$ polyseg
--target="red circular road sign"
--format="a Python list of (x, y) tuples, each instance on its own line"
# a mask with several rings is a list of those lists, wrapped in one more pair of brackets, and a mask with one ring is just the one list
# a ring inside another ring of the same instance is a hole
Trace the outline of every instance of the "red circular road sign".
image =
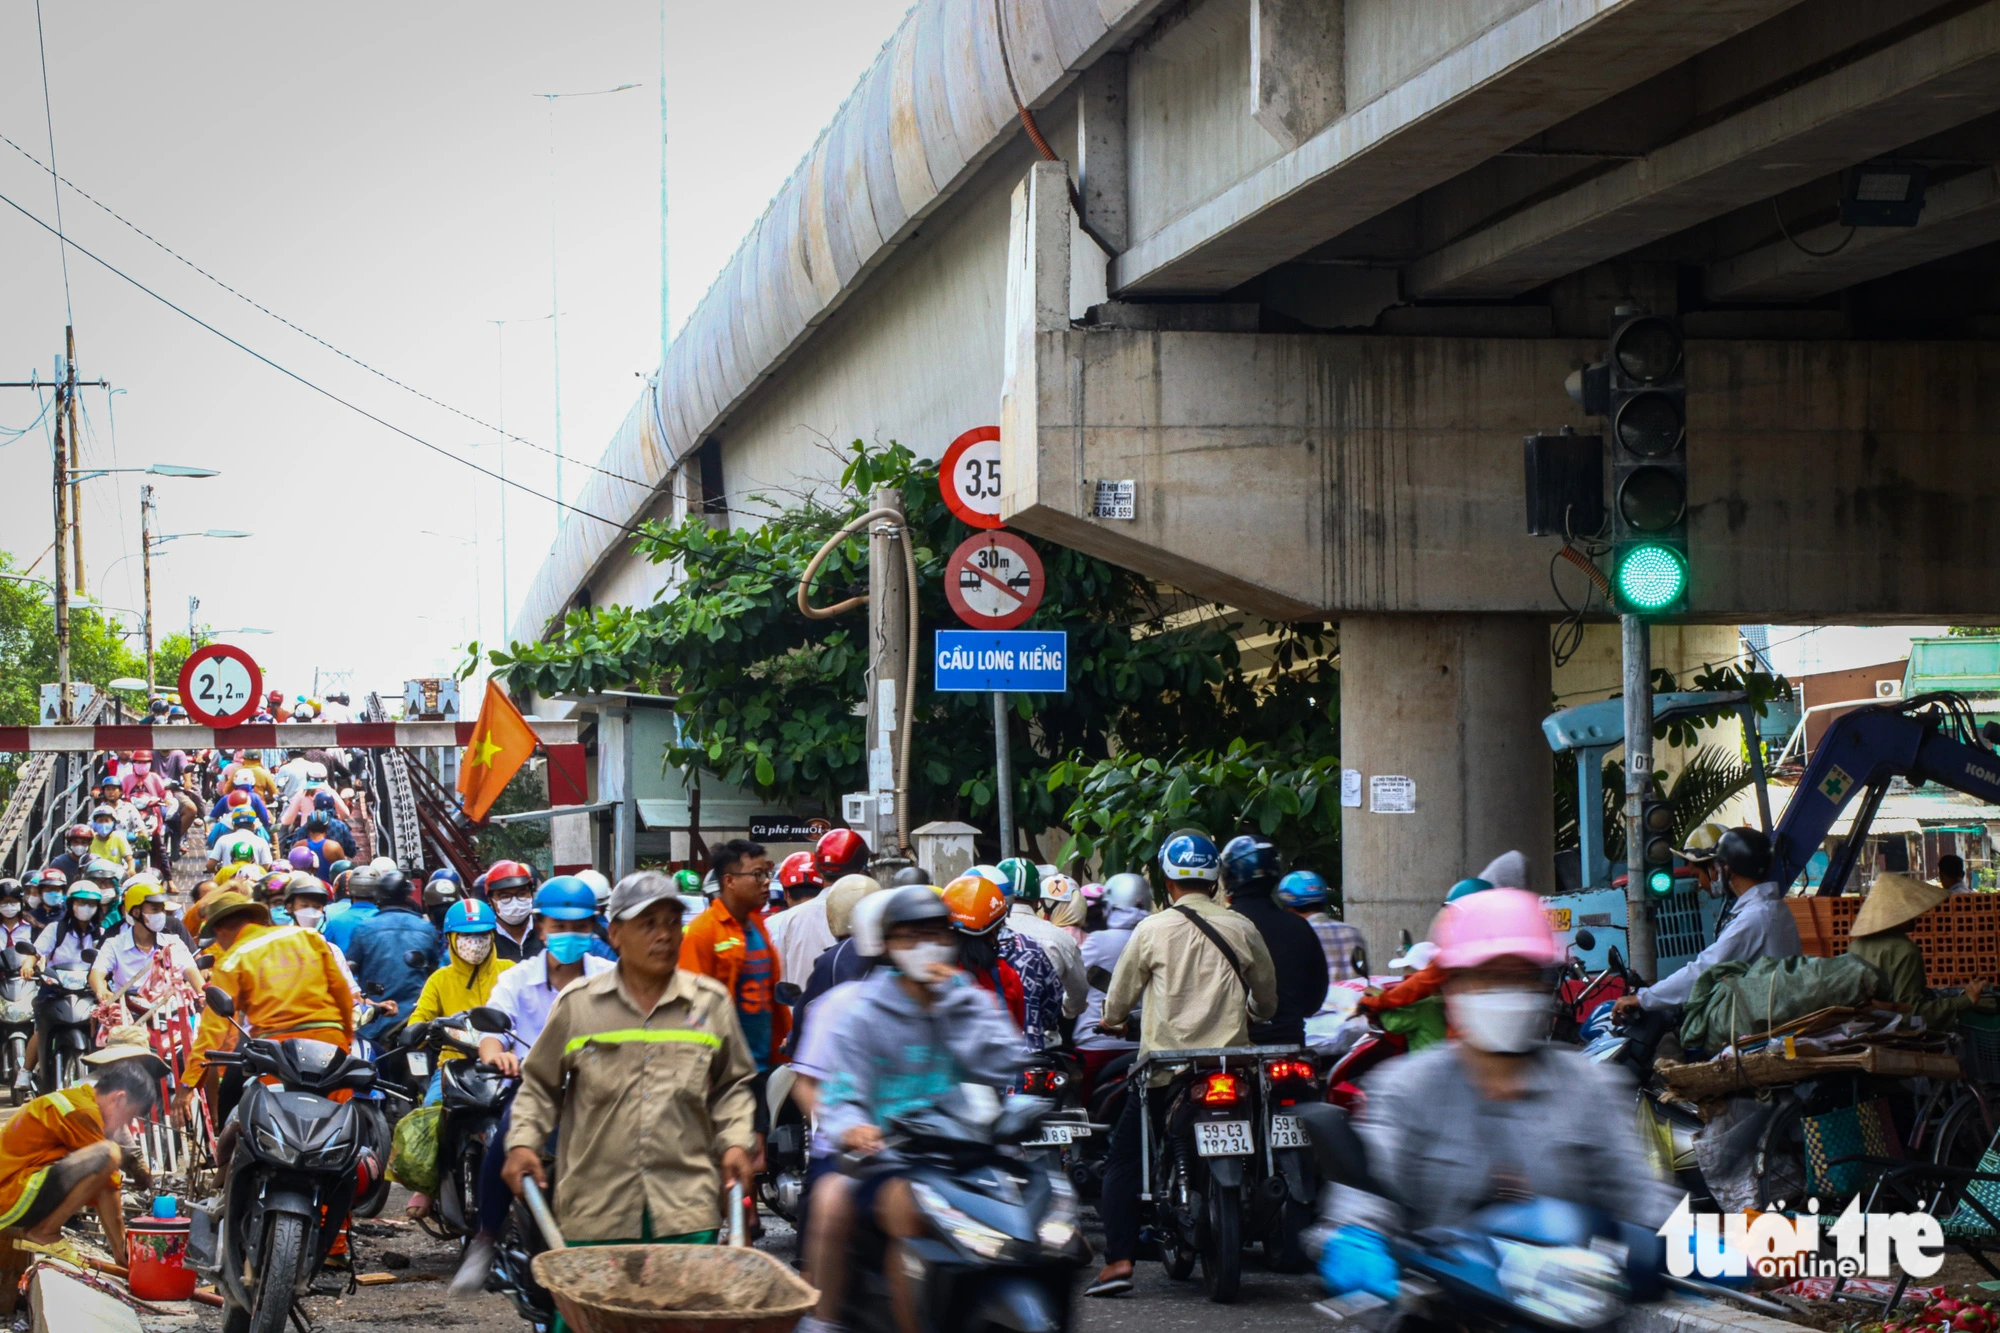
[(1038, 607), (1044, 594), (1045, 578), (1041, 559), (1022, 537), (1007, 531), (980, 532), (964, 542), (949, 556), (945, 572), (947, 597), (953, 610), (965, 623), (977, 629), (1006, 630), (1022, 624)]
[(1000, 529), (1000, 430), (998, 426), (981, 426), (964, 432), (949, 445), (939, 466), (940, 485), (944, 501), (953, 514), (969, 525), (985, 529)]
[(247, 652), (232, 645), (213, 643), (197, 649), (183, 664), (177, 683), (181, 700), (194, 723), (216, 728), (234, 727), (247, 721), (256, 710), (262, 690), (261, 672)]

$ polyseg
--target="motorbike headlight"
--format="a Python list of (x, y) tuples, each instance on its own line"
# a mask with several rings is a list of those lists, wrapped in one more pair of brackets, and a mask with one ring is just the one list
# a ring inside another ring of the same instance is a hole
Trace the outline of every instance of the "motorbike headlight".
[(951, 1204), (933, 1188), (920, 1181), (911, 1181), (912, 1191), (933, 1225), (945, 1236), (961, 1248), (982, 1259), (993, 1260), (1005, 1252), (1012, 1243), (1012, 1238), (1000, 1231), (976, 1220)]
[(1076, 1235), (1077, 1200), (1075, 1192), (1066, 1179), (1055, 1174), (1051, 1179), (1052, 1193), (1049, 1211), (1038, 1226), (1037, 1238), (1044, 1249), (1052, 1252), (1067, 1249)]
[(261, 1122), (255, 1122), (254, 1129), (258, 1146), (268, 1157), (285, 1164), (295, 1164), (298, 1156), (296, 1146), (288, 1142), (268, 1125)]
[(1628, 1296), (1621, 1270), (1607, 1255), (1579, 1248), (1533, 1246), (1497, 1239), (1493, 1241), (1502, 1258), (1497, 1277), (1516, 1307), (1548, 1323), (1566, 1328), (1591, 1329), (1609, 1325), (1621, 1316)]

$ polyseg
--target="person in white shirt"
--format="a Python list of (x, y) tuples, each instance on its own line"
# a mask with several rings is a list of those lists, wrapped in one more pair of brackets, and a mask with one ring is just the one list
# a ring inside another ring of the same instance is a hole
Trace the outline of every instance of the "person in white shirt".
[[(27, 942), (32, 944), (38, 926), (25, 908), (24, 892), (19, 882), (10, 878), (0, 881), (0, 949), (11, 950), (16, 943)], [(17, 956), (10, 965), (18, 965), (19, 960)]]
[[(591, 886), (575, 876), (565, 875), (550, 878), (534, 894), (535, 927), (540, 933), (544, 947), (501, 973), (486, 1004), (508, 1014), (513, 1027), (507, 1036), (488, 1034), (480, 1039), (480, 1060), (510, 1078), (519, 1077), (521, 1057), (540, 1036), (556, 998), (570, 983), (614, 969), (617, 964), (588, 952), (595, 937), (596, 900)], [(512, 1197), (501, 1178), (511, 1114), (511, 1100), (482, 1164), (477, 1232), (470, 1242), (451, 1288), (455, 1294), (473, 1294), (483, 1289)]]
[(311, 766), (306, 759), (302, 750), (293, 750), (288, 752), (284, 763), (277, 768), (273, 775), (279, 786), (279, 809), (284, 810), (304, 788), (309, 780)]
[(146, 975), (158, 954), (162, 954), (166, 965), (179, 972), (196, 994), (203, 992), (205, 980), (184, 943), (169, 931), (165, 890), (149, 885), (136, 904), (129, 905), (127, 923), (103, 942), (90, 969), (90, 985), (101, 1001), (108, 1002)]
[[(763, 924), (773, 947), (779, 955), (783, 976), (803, 988), (821, 954), (837, 942), (828, 922), (826, 892), (831, 887), (822, 881), (810, 853), (800, 852), (787, 856), (778, 869), (777, 878), (789, 906), (769, 916)], [(844, 878), (867, 879), (864, 875)]]
[(999, 869), (1008, 880), (1009, 915), (1006, 923), (1009, 928), (1040, 946), (1057, 974), (1063, 990), (1062, 1014), (1065, 1019), (1073, 1020), (1083, 1014), (1090, 990), (1080, 947), (1067, 931), (1040, 916), (1038, 912), (1040, 874), (1035, 866), (1017, 857), (1002, 862)]

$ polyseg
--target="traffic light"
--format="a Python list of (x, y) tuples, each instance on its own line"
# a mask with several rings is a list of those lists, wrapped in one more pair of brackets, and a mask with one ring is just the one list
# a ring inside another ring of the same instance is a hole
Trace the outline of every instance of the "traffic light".
[(1676, 322), (1650, 314), (1625, 314), (1613, 324), (1606, 367), (1604, 408), (1610, 423), (1613, 570), (1612, 585), (1621, 610), (1648, 618), (1685, 612), (1689, 572), (1687, 553), (1687, 498), (1684, 342)]
[(1640, 870), (1644, 875), (1647, 890), (1653, 894), (1663, 896), (1671, 892), (1674, 886), (1673, 858), (1674, 852), (1675, 811), (1670, 803), (1661, 799), (1649, 798), (1641, 804), (1640, 825), (1642, 841), (1638, 859)]

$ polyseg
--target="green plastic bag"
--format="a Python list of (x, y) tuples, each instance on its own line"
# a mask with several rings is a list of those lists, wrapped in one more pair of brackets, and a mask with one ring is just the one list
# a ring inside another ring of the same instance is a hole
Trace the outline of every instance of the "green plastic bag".
[(439, 1182), (439, 1136), (442, 1106), (427, 1106), (411, 1111), (398, 1122), (394, 1131), (391, 1157), (388, 1169), (389, 1177), (415, 1193), (436, 1194)]
[(1433, 995), (1405, 1006), (1383, 1010), (1379, 1021), (1386, 1032), (1404, 1034), (1408, 1039), (1408, 1050), (1412, 1053), (1443, 1040), (1446, 1032), (1446, 1018), (1442, 997)]

